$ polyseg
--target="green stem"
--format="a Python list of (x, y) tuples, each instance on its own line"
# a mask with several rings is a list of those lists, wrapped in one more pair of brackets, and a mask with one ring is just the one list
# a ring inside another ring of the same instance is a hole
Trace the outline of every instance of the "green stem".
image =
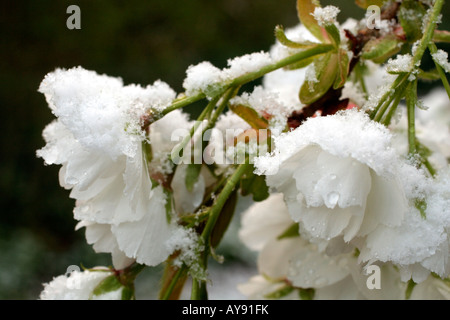
[(179, 157), (181, 157), (180, 153), (186, 146), (192, 138), (204, 119), (208, 116), (212, 109), (213, 109), (220, 98), (220, 96), (217, 96), (209, 102), (205, 109), (204, 109), (191, 129), (189, 135), (186, 136), (173, 150), (171, 154), (171, 157), (172, 161), (173, 161)]
[[(408, 73), (403, 73), (397, 77), (394, 81), (389, 89), (381, 98), (376, 107), (373, 111), (370, 116), (372, 120), (379, 121), (383, 118), (384, 113), (387, 109), (395, 97), (395, 93), (398, 88), (408, 79), (409, 75)], [(389, 103), (385, 103), (387, 99), (389, 99)]]
[[(203, 254), (199, 261), (202, 268), (206, 270), (210, 249), (210, 240), (211, 234), (221, 213), (223, 207), (243, 175), (248, 172), (248, 170), (252, 168), (251, 164), (246, 163), (240, 165), (229, 179), (215, 201), (209, 212), (208, 220), (202, 232), (201, 237), (205, 250), (204, 248)], [(191, 300), (203, 300), (208, 298), (206, 285), (206, 281), (193, 278), (191, 296)]]
[(188, 96), (181, 99), (177, 100), (171, 105), (163, 110), (161, 113), (161, 117), (177, 109), (182, 108), (205, 98), (207, 96), (203, 93), (199, 93), (197, 94), (192, 96)]
[(369, 95), (369, 93), (367, 87), (365, 83), (363, 71), (363, 67), (361, 64), (361, 62), (360, 62), (355, 66), (354, 70), (356, 83), (357, 81), (360, 85), (366, 99)]
[(191, 300), (201, 300), (200, 297), (201, 296), (200, 291), (200, 283), (198, 279), (194, 278), (192, 280), (191, 298)]
[(208, 193), (207, 197), (205, 197), (204, 201), (203, 201), (201, 206), (205, 205), (208, 201), (210, 201), (215, 194), (223, 185), (227, 180), (228, 178), (227, 176), (223, 176), (217, 184), (215, 184), (214, 188)]
[(436, 171), (427, 158), (424, 158), (422, 161), (424, 166), (425, 166), (429, 173), (434, 177), (436, 175)]
[[(437, 19), (441, 11), (443, 6), (444, 0), (436, 0), (434, 5), (429, 15), (429, 20), (426, 27), (422, 37), (413, 56), (411, 70), (419, 66), (423, 56), (433, 37)], [(380, 121), (383, 117), (384, 113), (388, 108), (389, 104), (393, 101), (392, 95), (392, 91), (394, 91), (408, 79), (411, 74), (411, 72), (407, 73), (403, 73), (396, 78), (390, 89), (383, 95), (378, 104), (374, 110), (369, 116), (376, 121)], [(391, 99), (389, 103), (385, 103), (387, 99)]]
[[(236, 78), (229, 83), (219, 92), (218, 96), (220, 96), (231, 87), (237, 87), (257, 79), (265, 75), (266, 74), (289, 65), (330, 51), (334, 49), (334, 45), (320, 44), (287, 57), (276, 62), (263, 67), (259, 70), (245, 74)], [(207, 97), (204, 93), (199, 93), (193, 96), (189, 96), (175, 101), (174, 103), (163, 110), (160, 115), (161, 117), (177, 109), (184, 107)]]
[(417, 66), (419, 65), (426, 50), (433, 38), (434, 32), (436, 28), (436, 24), (438, 17), (441, 12), (444, 2), (444, 0), (435, 0), (434, 5), (428, 18), (429, 19), (426, 27), (422, 37), (413, 57), (413, 66)]
[(191, 299), (192, 300), (206, 300), (208, 299), (208, 295), (206, 285), (206, 281), (204, 280), (200, 280), (196, 278), (192, 279)]
[(408, 134), (409, 152), (410, 156), (414, 156), (417, 152), (417, 145), (415, 131), (415, 110), (417, 102), (417, 79), (409, 84), (406, 90), (406, 103), (407, 107), (408, 125)]
[(222, 209), (225, 203), (237, 184), (240, 180), (240, 179), (248, 170), (252, 168), (252, 164), (246, 163), (239, 166), (227, 182), (221, 192), (216, 199), (216, 200), (210, 210), (209, 217), (201, 236), (205, 244), (209, 243), (209, 239), (212, 231), (216, 223)]
[(392, 95), (388, 96), (388, 100), (384, 102), (382, 106), (379, 109), (377, 114), (374, 118), (373, 120), (377, 122), (380, 122), (383, 117), (384, 114), (389, 107), (392, 102), (395, 98), (396, 95), (394, 94), (390, 94)]
[(127, 280), (133, 282), (135, 279), (146, 266), (142, 264), (140, 264), (134, 263), (134, 264), (130, 266), (124, 270), (126, 275)]
[(172, 277), (171, 281), (167, 287), (164, 292), (161, 293), (160, 298), (162, 300), (167, 300), (170, 298), (173, 291), (181, 277), (182, 277), (187, 270), (187, 267), (184, 263), (176, 272), (174, 276)]
[[(236, 88), (233, 87), (228, 89), (223, 96), (221, 96), (217, 96), (211, 100), (206, 109), (204, 109), (202, 113), (199, 117), (194, 125), (191, 129), (190, 134), (184, 138), (182, 142), (175, 148), (172, 154), (178, 156), (180, 153), (186, 146), (194, 135), (197, 130), (201, 125), (203, 120), (208, 117), (210, 117), (206, 126), (202, 130), (201, 136), (198, 136), (192, 147), (195, 148), (195, 146), (200, 145), (202, 154), (204, 151), (203, 140), (205, 132), (210, 129), (213, 128), (219, 117), (222, 113), (226, 107), (229, 101), (233, 96), (235, 94)], [(211, 117), (211, 113), (218, 100), (222, 97), (222, 101), (221, 102)]]
[(289, 65), (314, 56), (326, 53), (334, 49), (334, 45), (330, 45), (318, 45), (312, 48), (299, 52), (288, 57), (278, 61), (272, 64), (262, 67), (260, 70), (243, 75), (235, 79), (230, 83), (228, 87), (236, 87), (252, 81), (258, 79), (266, 74)]
[(234, 96), (238, 88), (234, 87), (230, 87), (226, 93), (224, 95), (220, 104), (212, 116), (204, 130), (203, 133), (209, 129), (213, 128), (219, 117), (222, 113), (228, 104), (229, 100)]
[(382, 122), (385, 126), (389, 126), (391, 122), (393, 116), (400, 102), (404, 96), (404, 93), (408, 85), (404, 83), (402, 86), (400, 86), (396, 95), (396, 97), (394, 101), (390, 107), (388, 112), (386, 116)]
[(382, 122), (387, 128), (390, 124), (393, 116), (400, 102), (403, 97), (403, 95), (397, 95), (396, 99), (395, 100), (389, 109), (389, 110), (386, 116)]
[(385, 106), (387, 107), (383, 107), (385, 104), (387, 99), (391, 99), (393, 94), (394, 94), (396, 89), (404, 83), (409, 76), (407, 73), (402, 73), (396, 78), (389, 89), (384, 94), (381, 98), (377, 105), (370, 115), (370, 119), (377, 121), (381, 120), (383, 117), (384, 113), (389, 105)]
[[(434, 58), (433, 57), (434, 64), (435, 62), (436, 69), (438, 72), (444, 87), (450, 99), (450, 85), (444, 71), (437, 61), (434, 60)], [(433, 56), (433, 54), (437, 53), (438, 50), (435, 44), (430, 42), (429, 47), (430, 52)]]

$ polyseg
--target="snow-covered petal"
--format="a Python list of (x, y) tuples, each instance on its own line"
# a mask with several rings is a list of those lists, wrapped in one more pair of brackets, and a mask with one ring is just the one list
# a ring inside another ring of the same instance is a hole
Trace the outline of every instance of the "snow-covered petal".
[(166, 244), (170, 238), (174, 231), (173, 226), (168, 223), (165, 205), (167, 200), (162, 187), (158, 186), (151, 191), (151, 195), (148, 204), (148, 210), (145, 216), (141, 219), (137, 221), (123, 222), (111, 227), (112, 232), (117, 240), (118, 246), (128, 257), (133, 258), (139, 263), (153, 266), (162, 262), (172, 253)]
[(114, 291), (97, 296), (92, 295), (93, 290), (105, 279), (113, 273), (105, 271), (90, 271), (87, 270), (83, 271), (72, 271), (69, 276), (63, 275), (54, 278), (51, 282), (44, 284), (44, 288), (40, 295), (40, 300), (90, 300), (88, 299), (99, 300), (105, 299), (112, 300), (120, 300), (122, 296), (122, 287)]
[(350, 254), (344, 254), (331, 257), (319, 252), (315, 246), (311, 244), (305, 246), (294, 255), (290, 261), (290, 265), (287, 276), (290, 282), (296, 287), (307, 288), (313, 287), (319, 289), (336, 283), (342, 280), (349, 275), (348, 264), (354, 262)]
[(272, 155), (260, 157), (255, 160), (256, 173), (265, 174), (268, 185), (283, 193), (292, 218), (307, 230), (310, 235), (328, 240), (342, 235), (347, 243), (357, 236), (364, 236), (380, 223), (388, 225), (399, 225), (407, 208), (407, 202), (398, 181), (399, 169), (402, 163), (390, 146), (391, 136), (386, 128), (374, 123), (362, 112), (351, 110), (331, 116), (310, 119), (296, 129), (275, 139), (276, 149)]
[(82, 221), (77, 224), (76, 229), (80, 228), (85, 227), (85, 235), (87, 243), (93, 245), (93, 249), (98, 253), (111, 253), (112, 260), (114, 268), (119, 270), (124, 269), (134, 263), (135, 259), (130, 258), (126, 256), (124, 252), (119, 249), (117, 241), (113, 234), (111, 230), (111, 225), (107, 224), (100, 224), (86, 221)]

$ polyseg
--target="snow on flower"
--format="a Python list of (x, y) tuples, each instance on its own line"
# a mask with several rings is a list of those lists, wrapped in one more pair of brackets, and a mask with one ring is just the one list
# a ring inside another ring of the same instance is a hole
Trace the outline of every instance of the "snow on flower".
[(232, 151), (234, 151), (235, 141), (239, 135), (244, 133), (247, 130), (251, 129), (249, 124), (231, 111), (228, 111), (221, 115), (216, 123), (215, 127), (211, 129), (208, 139), (208, 144), (203, 153), (204, 161), (209, 164), (214, 163), (217, 165), (216, 174), (222, 173), (228, 170), (229, 166), (227, 165), (234, 163), (235, 155)]
[(379, 223), (391, 226), (400, 225), (407, 208), (405, 196), (396, 175), (398, 159), (390, 144), (391, 135), (386, 128), (370, 120), (364, 113), (357, 111), (349, 111), (330, 116), (310, 119), (298, 128), (275, 139), (275, 150), (273, 155), (255, 159), (256, 173), (266, 174), (268, 185), (283, 193), (292, 218), (303, 226), (312, 236), (324, 239), (329, 239), (341, 236), (348, 242), (357, 236), (364, 236), (374, 230)]
[[(252, 277), (248, 283), (242, 284), (237, 288), (252, 299), (268, 298), (270, 294), (289, 284), (298, 289), (322, 289), (339, 282), (345, 278), (351, 281), (348, 264), (352, 260), (357, 261), (348, 254), (344, 254), (334, 257), (330, 257), (318, 251), (318, 247), (298, 236), (290, 236), (278, 238), (293, 224), (281, 194), (273, 194), (267, 200), (253, 205), (242, 214), (242, 227), (239, 234), (242, 241), (250, 248), (260, 251), (258, 259), (258, 269), (261, 276)], [(283, 298), (292, 299), (299, 296), (289, 295)]]
[[(283, 200), (283, 194), (272, 194), (267, 200), (254, 204), (243, 213), (239, 235), (243, 243), (251, 249), (259, 252), (258, 261), (258, 267), (259, 275), (253, 276), (245, 283), (241, 283), (237, 288), (250, 299), (299, 299), (313, 298), (318, 300), (341, 299), (426, 299), (448, 299), (450, 291), (450, 285), (444, 280), (438, 278), (428, 272), (420, 282), (413, 278), (416, 283), (409, 298), (406, 293), (411, 274), (405, 277), (405, 270), (390, 262), (374, 261), (362, 262), (361, 256), (365, 253), (360, 252), (351, 246), (337, 239), (328, 242), (328, 246), (324, 246), (320, 243), (316, 244), (309, 242), (307, 238), (303, 237), (304, 229), (300, 229), (300, 236), (286, 231), (292, 229), (293, 222), (290, 217), (288, 208)], [(371, 273), (367, 270), (373, 265), (380, 271), (379, 287), (376, 291), (368, 286)], [(397, 239), (389, 238), (379, 246), (390, 246), (405, 234), (401, 234)], [(448, 221), (448, 217), (442, 220), (442, 213), (440, 221)], [(438, 206), (442, 209), (443, 203)]]
[(118, 289), (98, 295), (93, 295), (93, 290), (104, 280), (113, 273), (104, 268), (101, 270), (96, 270), (74, 271), (67, 275), (62, 275), (54, 278), (51, 282), (44, 284), (44, 288), (40, 295), (40, 300), (117, 300), (121, 300), (123, 287), (119, 287)]
[(432, 54), (433, 59), (446, 71), (444, 72), (450, 73), (450, 64), (448, 60), (448, 53), (441, 49), (438, 49), (436, 53)]
[(314, 17), (317, 21), (320, 26), (326, 26), (331, 24), (336, 23), (336, 18), (340, 11), (340, 9), (334, 6), (330, 5), (323, 8), (321, 7), (316, 7), (314, 12), (313, 15)]
[(249, 248), (259, 251), (258, 264), (259, 275), (250, 278), (248, 282), (239, 285), (238, 289), (250, 299), (301, 299), (312, 298), (320, 300), (339, 299), (382, 299), (388, 297), (392, 299), (400, 299), (405, 289), (405, 284), (401, 282), (399, 274), (391, 264), (385, 264), (381, 266), (383, 276), (381, 290), (371, 290), (366, 287), (367, 275), (354, 254), (353, 247), (342, 253), (335, 253), (330, 250), (322, 250), (320, 246), (309, 242), (301, 236), (285, 233), (292, 227), (293, 223), (282, 194), (272, 194), (267, 200), (254, 204), (242, 214), (242, 226), (239, 234), (241, 239)]
[(187, 70), (185, 79), (183, 85), (186, 91), (186, 95), (190, 96), (196, 94), (203, 93), (209, 97), (213, 96), (219, 92), (223, 88), (225, 84), (240, 76), (257, 71), (263, 67), (272, 63), (273, 61), (269, 53), (263, 52), (250, 53), (243, 56), (228, 60), (228, 68), (220, 69), (211, 64), (210, 62), (206, 61), (201, 62), (196, 65), (191, 65)]
[[(174, 227), (167, 222), (166, 195), (161, 185), (153, 186), (152, 178), (156, 181), (163, 183), (161, 178), (166, 172), (150, 172), (148, 167), (151, 155), (145, 150), (145, 144), (150, 144), (153, 152), (159, 154), (170, 151), (170, 130), (188, 126), (187, 118), (176, 110), (149, 126), (150, 135), (146, 137), (141, 127), (141, 116), (150, 110), (158, 112), (171, 103), (176, 93), (166, 84), (159, 81), (145, 88), (134, 85), (123, 86), (121, 79), (100, 75), (79, 67), (67, 70), (59, 69), (47, 75), (40, 85), (39, 91), (44, 94), (50, 107), (58, 118), (45, 128), (43, 135), (47, 143), (45, 147), (37, 151), (37, 155), (45, 160), (46, 164), (62, 164), (59, 175), (61, 186), (71, 190), (70, 196), (77, 200), (73, 216), (89, 229), (88, 241), (101, 252), (112, 252), (114, 261), (120, 264), (116, 268), (123, 268), (134, 259), (138, 262), (150, 265), (156, 265), (164, 261), (171, 252), (170, 248), (164, 245), (172, 235)], [(102, 244), (94, 245), (101, 240)]]
[[(267, 184), (279, 192), (283, 192), (291, 218), (300, 224), (301, 233), (315, 243), (326, 246), (330, 240), (343, 239), (348, 245), (357, 247), (360, 251), (359, 261), (366, 262), (380, 261), (393, 263), (402, 270), (402, 280), (412, 278), (417, 283), (426, 279), (431, 271), (444, 278), (448, 276), (450, 271), (448, 230), (449, 224), (447, 176), (444, 172), (437, 181), (433, 181), (420, 170), (399, 157), (391, 146), (392, 136), (387, 128), (369, 120), (365, 114), (359, 111), (350, 110), (331, 116), (310, 119), (297, 129), (275, 139), (276, 148), (273, 155), (257, 158), (255, 164), (258, 173), (267, 174)], [(420, 201), (427, 203), (425, 220), (416, 206)]]
[[(450, 174), (448, 169), (440, 171), (434, 182), (430, 181), (409, 169), (404, 171), (405, 181), (405, 189), (407, 193), (416, 193), (412, 196), (419, 198), (421, 193), (426, 202), (425, 217), (423, 217), (417, 208), (411, 206), (400, 226), (390, 227), (380, 225), (367, 237), (365, 247), (361, 248), (360, 261), (367, 261), (374, 259), (381, 261), (390, 261), (394, 263), (400, 268), (403, 280), (412, 279), (417, 283), (424, 281), (433, 272), (443, 278), (450, 276), (450, 259), (449, 255), (450, 239), (448, 233), (450, 229), (450, 195), (448, 191), (450, 186)], [(415, 186), (414, 190), (408, 190), (408, 186)], [(420, 179), (420, 183), (414, 182)]]

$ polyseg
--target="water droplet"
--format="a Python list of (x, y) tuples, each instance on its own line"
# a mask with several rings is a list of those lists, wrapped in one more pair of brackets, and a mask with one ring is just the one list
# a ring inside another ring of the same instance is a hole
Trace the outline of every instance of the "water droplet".
[(311, 275), (315, 272), (314, 271), (313, 269), (309, 269), (308, 273)]
[(331, 180), (335, 180), (337, 177), (338, 176), (334, 174), (333, 173), (330, 177)]
[(83, 205), (80, 209), (80, 210), (82, 213), (86, 213), (88, 212), (90, 208), (89, 205)]
[(334, 192), (330, 192), (327, 196), (327, 207), (331, 208), (333, 209), (336, 205), (338, 202), (340, 196), (339, 193), (332, 191)]
[(327, 279), (323, 277), (321, 277), (317, 278), (314, 282), (315, 286), (319, 287), (324, 286), (328, 284), (328, 280)]

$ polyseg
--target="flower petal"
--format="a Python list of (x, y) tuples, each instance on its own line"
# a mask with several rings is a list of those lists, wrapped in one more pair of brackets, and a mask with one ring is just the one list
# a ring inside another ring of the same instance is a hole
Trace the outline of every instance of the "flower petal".
[(111, 229), (117, 240), (120, 249), (130, 258), (135, 258), (138, 263), (142, 263), (147, 265), (154, 266), (164, 261), (171, 252), (165, 244), (170, 239), (173, 230), (172, 226), (168, 224), (167, 219), (165, 205), (166, 201), (166, 197), (161, 186), (152, 189), (152, 194), (148, 206), (148, 211), (141, 220), (121, 223), (117, 225), (113, 225)]

